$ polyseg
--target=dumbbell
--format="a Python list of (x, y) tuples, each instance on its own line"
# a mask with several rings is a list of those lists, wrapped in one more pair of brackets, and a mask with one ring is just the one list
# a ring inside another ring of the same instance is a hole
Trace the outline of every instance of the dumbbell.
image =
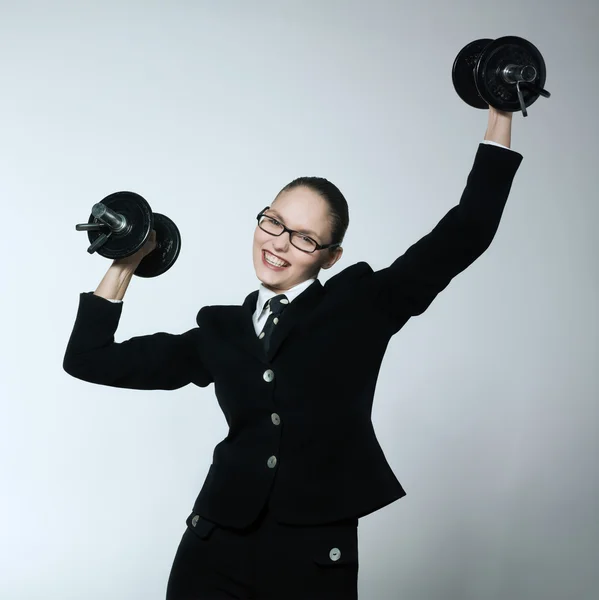
[(91, 244), (87, 250), (91, 255), (95, 252), (104, 257), (112, 259), (125, 258), (134, 254), (141, 249), (149, 237), (152, 230), (156, 230), (156, 247), (150, 254), (146, 255), (135, 270), (135, 275), (148, 278), (160, 275), (167, 271), (177, 260), (181, 246), (181, 238), (179, 230), (173, 221), (164, 215), (152, 212), (150, 205), (143, 197), (133, 192), (122, 191), (111, 194), (93, 206), (88, 223), (76, 225), (76, 231), (87, 231), (89, 240)]
[(475, 108), (485, 109), (490, 105), (499, 110), (509, 112), (522, 111), (524, 117), (527, 116), (527, 107), (533, 104), (540, 95), (549, 99), (550, 93), (543, 89), (546, 78), (546, 69), (544, 60), (538, 49), (530, 42), (518, 36), (506, 36), (495, 39), (482, 39), (476, 40), (467, 45), (458, 53), (452, 68), (452, 79), (455, 90), (466, 103)]

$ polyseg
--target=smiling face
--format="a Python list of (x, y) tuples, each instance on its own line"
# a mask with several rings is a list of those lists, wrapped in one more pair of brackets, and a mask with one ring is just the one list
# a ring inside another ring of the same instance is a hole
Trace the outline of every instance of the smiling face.
[[(335, 264), (342, 254), (342, 248), (318, 250), (312, 253), (306, 253), (291, 245), (288, 232), (278, 236), (273, 236), (256, 226), (253, 241), (253, 262), (257, 277), (268, 289), (277, 293), (283, 293), (306, 280), (317, 276), (321, 268), (327, 269)], [(318, 193), (307, 187), (301, 186), (280, 193), (265, 214), (275, 218), (289, 228), (306, 234), (320, 244), (326, 245), (332, 242), (329, 209), (327, 202)], [(284, 267), (276, 267), (267, 263), (266, 256), (286, 262)]]

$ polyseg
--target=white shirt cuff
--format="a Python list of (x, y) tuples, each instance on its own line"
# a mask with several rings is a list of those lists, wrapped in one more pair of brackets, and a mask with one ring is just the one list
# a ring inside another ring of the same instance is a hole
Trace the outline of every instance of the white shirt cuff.
[(508, 150), (512, 150), (513, 149), (509, 148), (508, 147), (498, 143), (488, 140), (483, 140), (482, 143), (497, 146)]

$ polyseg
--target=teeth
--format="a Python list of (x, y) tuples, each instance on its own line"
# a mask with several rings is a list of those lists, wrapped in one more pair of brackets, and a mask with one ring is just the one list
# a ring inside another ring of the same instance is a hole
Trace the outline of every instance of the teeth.
[(265, 258), (268, 262), (274, 266), (278, 266), (280, 267), (285, 266), (288, 264), (275, 258), (267, 252), (265, 252)]

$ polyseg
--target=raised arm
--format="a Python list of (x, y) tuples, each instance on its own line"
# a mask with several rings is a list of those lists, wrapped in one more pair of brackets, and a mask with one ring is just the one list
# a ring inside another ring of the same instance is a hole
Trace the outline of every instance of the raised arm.
[[(517, 152), (489, 144), (480, 144), (464, 190), (459, 203), (446, 214), (431, 232), (414, 244), (388, 267), (372, 274), (370, 282), (377, 308), (389, 318), (395, 332), (412, 316), (422, 314), (442, 290), (446, 288), (452, 279), (475, 261), (489, 246), (495, 235), (516, 173), (523, 157)], [(509, 147), (511, 140), (511, 113), (502, 113), (490, 107), (489, 120), (485, 141)]]
[(138, 389), (157, 389), (170, 390), (180, 388), (190, 383), (205, 387), (213, 381), (202, 357), (203, 351), (202, 335), (198, 326), (182, 334), (156, 333), (152, 335), (134, 337), (121, 343), (115, 343), (114, 338), (123, 308), (122, 300), (136, 268), (145, 253), (140, 251), (139, 255), (113, 262), (95, 293), (80, 293), (79, 309), (63, 360), (63, 369), (74, 377), (92, 383), (115, 387)]
[(213, 382), (202, 358), (202, 335), (198, 326), (182, 334), (157, 333), (150, 335), (135, 337), (119, 343), (113, 341), (123, 307), (123, 303), (113, 303), (91, 293), (82, 293), (74, 327), (68, 343), (63, 362), (63, 369), (74, 377), (91, 383), (122, 388), (150, 390), (157, 389), (168, 390), (177, 389), (191, 383), (204, 387)]

